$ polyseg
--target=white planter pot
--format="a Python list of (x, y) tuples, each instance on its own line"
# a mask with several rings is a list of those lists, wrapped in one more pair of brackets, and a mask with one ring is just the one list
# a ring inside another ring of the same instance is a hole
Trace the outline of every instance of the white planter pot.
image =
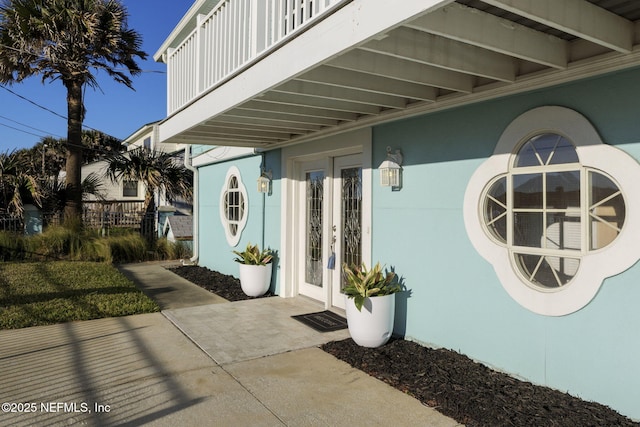
[(346, 300), (346, 313), (349, 333), (354, 341), (359, 345), (365, 347), (378, 347), (384, 345), (391, 337), (393, 329), (395, 310), (395, 294), (372, 297), (366, 298), (360, 312), (356, 307), (353, 300), (345, 296)]
[(239, 273), (242, 291), (247, 295), (254, 297), (260, 296), (266, 293), (270, 286), (272, 270), (272, 263), (265, 265), (255, 265), (239, 264)]

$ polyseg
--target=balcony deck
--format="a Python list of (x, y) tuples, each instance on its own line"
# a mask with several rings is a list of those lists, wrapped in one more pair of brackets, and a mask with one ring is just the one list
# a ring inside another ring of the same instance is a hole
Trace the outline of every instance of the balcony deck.
[(155, 57), (168, 63), (168, 117), (160, 126), (160, 140), (170, 142), (235, 146), (278, 147), (376, 123), (539, 88), (640, 65), (639, 33), (640, 3), (623, 0), (575, 0), (564, 2), (553, 0), (407, 0), (392, 3), (381, 0), (228, 0), (214, 1), (198, 0)]

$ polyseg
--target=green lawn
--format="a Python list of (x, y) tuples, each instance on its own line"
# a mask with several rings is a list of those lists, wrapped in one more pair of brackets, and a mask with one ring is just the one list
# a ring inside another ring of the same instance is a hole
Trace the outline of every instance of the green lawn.
[(12, 329), (65, 322), (152, 312), (160, 311), (158, 305), (137, 289), (133, 283), (122, 275), (112, 265), (103, 263), (61, 261), (57, 262), (0, 263), (0, 329)]

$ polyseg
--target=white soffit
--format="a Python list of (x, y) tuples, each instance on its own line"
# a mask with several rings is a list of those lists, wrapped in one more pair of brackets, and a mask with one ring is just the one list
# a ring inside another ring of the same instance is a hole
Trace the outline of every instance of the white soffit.
[(167, 142), (270, 148), (289, 145), (381, 122), (575, 80), (640, 65), (640, 51), (637, 45), (640, 11), (640, 2), (628, 0), (469, 0), (445, 1), (405, 0), (392, 4), (383, 0), (354, 0), (217, 87), (210, 89), (160, 124), (160, 138)]

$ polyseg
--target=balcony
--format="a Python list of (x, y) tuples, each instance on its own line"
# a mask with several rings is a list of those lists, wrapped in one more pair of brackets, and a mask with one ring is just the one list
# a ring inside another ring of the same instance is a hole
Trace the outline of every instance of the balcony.
[(168, 114), (170, 115), (184, 106), (201, 94), (217, 86), (254, 61), (266, 52), (298, 34), (350, 0), (222, 0), (206, 15), (200, 14), (196, 15), (196, 27), (176, 48), (168, 48), (162, 59), (168, 64)]
[(640, 3), (623, 0), (575, 0), (564, 2), (553, 0), (405, 0), (391, 4), (384, 0), (198, 0), (154, 57), (168, 63), (168, 117), (159, 125), (160, 140), (166, 142), (271, 148), (291, 144), (373, 124), (549, 86), (640, 65), (639, 33)]

